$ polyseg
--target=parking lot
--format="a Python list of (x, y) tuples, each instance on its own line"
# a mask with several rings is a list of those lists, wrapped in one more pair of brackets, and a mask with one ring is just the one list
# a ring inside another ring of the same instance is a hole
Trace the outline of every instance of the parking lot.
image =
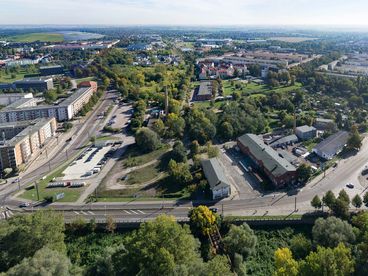
[(73, 162), (68, 166), (66, 170), (64, 170), (62, 180), (66, 180), (83, 179), (88, 178), (99, 172), (107, 161), (109, 157), (112, 153), (112, 146), (108, 145), (100, 148), (95, 147), (91, 147), (87, 149)]

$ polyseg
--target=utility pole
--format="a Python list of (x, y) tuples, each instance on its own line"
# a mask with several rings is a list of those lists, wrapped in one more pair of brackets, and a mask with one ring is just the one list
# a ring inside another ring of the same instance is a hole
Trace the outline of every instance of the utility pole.
[(295, 195), (295, 206), (294, 211), (297, 212), (297, 198)]
[(21, 189), (20, 184), (20, 180), (18, 176), (17, 180), (18, 186), (18, 190), (20, 190)]
[(38, 182), (36, 180), (35, 184), (37, 195), (37, 199), (39, 202), (40, 199), (38, 186)]
[(66, 148), (66, 159), (68, 159), (68, 150)]
[(224, 214), (224, 207), (222, 203), (222, 217)]

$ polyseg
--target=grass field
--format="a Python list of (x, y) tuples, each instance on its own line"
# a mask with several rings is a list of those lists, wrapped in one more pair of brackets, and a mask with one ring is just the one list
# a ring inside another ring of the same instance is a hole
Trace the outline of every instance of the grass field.
[(17, 73), (13, 73), (5, 74), (4, 70), (3, 69), (0, 73), (0, 83), (11, 83), (17, 80), (21, 80), (22, 79), (26, 76), (38, 76), (38, 74), (34, 72), (32, 72), (23, 67)]
[(160, 168), (158, 163), (136, 170), (132, 172), (127, 175), (128, 177), (126, 181), (126, 184), (132, 185), (133, 184), (142, 184), (154, 179), (156, 179), (161, 173)]
[(79, 84), (82, 82), (87, 81), (93, 81), (96, 79), (93, 77), (87, 77), (85, 78), (75, 79), (76, 83)]
[(163, 154), (169, 150), (169, 146), (165, 145), (159, 149), (150, 153), (142, 154), (139, 149), (136, 145), (131, 145), (127, 150), (123, 157), (124, 161), (123, 160), (123, 164), (125, 167), (129, 167), (138, 166), (147, 163), (162, 156)]
[(12, 36), (8, 38), (8, 40), (16, 42), (21, 42), (28, 43), (37, 41), (48, 42), (60, 42), (64, 41), (64, 37), (62, 34), (48, 33), (31, 33), (29, 34), (24, 34)]

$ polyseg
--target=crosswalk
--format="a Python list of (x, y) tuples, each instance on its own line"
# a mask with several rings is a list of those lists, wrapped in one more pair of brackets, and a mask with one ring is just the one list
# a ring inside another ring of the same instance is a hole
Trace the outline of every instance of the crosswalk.
[[(134, 210), (128, 209), (130, 210), (123, 210), (121, 211), (128, 215), (142, 215), (147, 214), (144, 211), (140, 210)], [(75, 215), (82, 215), (86, 216), (93, 215), (100, 215), (100, 213), (98, 214), (92, 211), (73, 211)]]
[(0, 220), (7, 219), (13, 216), (15, 214), (10, 210), (4, 210), (6, 211), (1, 211), (0, 214)]

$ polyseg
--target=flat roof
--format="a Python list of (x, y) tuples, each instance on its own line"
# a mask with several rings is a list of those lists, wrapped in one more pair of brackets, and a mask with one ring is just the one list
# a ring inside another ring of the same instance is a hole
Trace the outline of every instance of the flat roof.
[(81, 87), (71, 95), (63, 101), (60, 104), (60, 106), (70, 105), (71, 104), (82, 96), (89, 90), (93, 88), (90, 87)]
[(50, 77), (38, 77), (36, 78), (26, 78), (22, 80), (19, 80), (14, 82), (15, 84), (24, 83), (37, 83), (50, 81), (54, 80)]
[(202, 81), (200, 84), (198, 92), (197, 96), (198, 95), (212, 95), (212, 82), (210, 81)]
[(315, 127), (306, 125), (302, 125), (304, 126), (300, 126), (296, 128), (298, 130), (302, 132), (306, 132), (315, 131), (316, 129)]
[(47, 69), (62, 68), (64, 68), (64, 66), (60, 65), (51, 65), (49, 66), (42, 66), (39, 68), (40, 70)]
[(32, 102), (36, 100), (33, 98), (22, 98), (18, 100), (5, 107), (4, 107), (2, 111), (10, 110), (12, 109), (16, 109), (29, 102)]

